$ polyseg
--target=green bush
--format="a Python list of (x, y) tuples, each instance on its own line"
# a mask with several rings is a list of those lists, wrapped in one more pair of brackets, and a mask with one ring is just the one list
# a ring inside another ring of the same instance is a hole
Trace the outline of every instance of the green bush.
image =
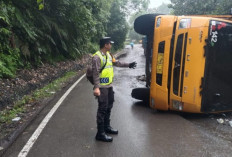
[(15, 74), (11, 72), (1, 60), (0, 63), (0, 76), (1, 78), (6, 77), (13, 77), (14, 75)]
[(80, 1), (76, 0), (51, 0), (47, 1), (35, 0), (22, 0), (18, 1), (14, 0), (10, 0), (6, 1), (0, 1), (0, 53), (1, 68), (0, 71), (0, 77), (13, 77), (17, 69), (23, 67), (37, 66), (45, 62), (53, 63), (57, 61), (69, 59), (75, 59), (80, 57), (86, 53), (93, 53), (99, 49), (98, 44), (100, 38), (107, 35), (111, 36), (115, 43), (113, 49), (117, 50), (122, 48), (124, 43), (128, 28), (126, 20), (126, 16), (128, 9), (124, 6), (129, 6), (126, 4), (133, 4), (134, 8), (142, 6), (141, 3), (145, 3), (149, 0), (85, 0)]

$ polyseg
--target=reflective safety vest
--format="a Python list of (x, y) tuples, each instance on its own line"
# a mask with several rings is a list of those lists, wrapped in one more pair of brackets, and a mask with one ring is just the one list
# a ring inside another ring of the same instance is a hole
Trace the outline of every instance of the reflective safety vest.
[[(93, 56), (98, 55), (101, 61), (101, 67), (103, 67), (105, 65), (105, 66), (101, 73), (100, 74), (100, 85), (108, 85), (112, 83), (114, 75), (113, 68), (112, 58), (109, 52), (107, 50), (107, 52), (105, 56), (104, 54), (104, 57), (100, 51), (98, 51), (94, 54), (93, 55)], [(106, 55), (107, 55), (107, 64), (106, 61)], [(106, 65), (104, 64), (106, 63)]]

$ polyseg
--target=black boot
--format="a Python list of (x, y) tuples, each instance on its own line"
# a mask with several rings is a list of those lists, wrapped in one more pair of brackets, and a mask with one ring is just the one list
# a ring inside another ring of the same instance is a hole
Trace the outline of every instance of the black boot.
[(104, 126), (102, 125), (100, 126), (98, 126), (98, 131), (95, 138), (97, 139), (95, 140), (106, 142), (112, 142), (113, 140), (113, 138), (109, 136), (106, 135), (104, 130)]
[(118, 130), (114, 129), (110, 126), (110, 120), (109, 119), (105, 119), (105, 132), (109, 134), (118, 134)]

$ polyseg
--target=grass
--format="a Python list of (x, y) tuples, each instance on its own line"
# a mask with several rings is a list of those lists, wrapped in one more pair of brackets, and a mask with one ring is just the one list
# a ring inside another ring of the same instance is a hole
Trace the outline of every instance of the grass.
[(10, 121), (14, 118), (20, 113), (24, 112), (25, 108), (24, 110), (24, 107), (20, 107), (20, 108), (15, 107), (9, 110), (6, 109), (6, 110), (0, 112), (0, 123), (10, 123)]
[(26, 95), (20, 100), (14, 103), (13, 107), (11, 108), (7, 108), (2, 111), (0, 111), (0, 124), (2, 123), (6, 123), (9, 124), (13, 121), (11, 120), (16, 117), (25, 112), (26, 112), (26, 104), (31, 104), (39, 100), (41, 100), (49, 97), (56, 93), (57, 91), (61, 89), (65, 82), (66, 82), (71, 78), (75, 76), (76, 76), (76, 72), (67, 72), (64, 76), (55, 80), (49, 84), (40, 89), (38, 89), (31, 94), (30, 95)]

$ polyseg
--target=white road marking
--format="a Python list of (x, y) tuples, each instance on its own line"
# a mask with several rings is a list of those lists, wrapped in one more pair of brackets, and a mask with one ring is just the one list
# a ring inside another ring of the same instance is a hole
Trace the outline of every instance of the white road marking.
[(18, 157), (26, 157), (28, 154), (30, 150), (34, 144), (45, 127), (53, 115), (65, 99), (68, 95), (75, 87), (83, 78), (84, 76), (85, 78), (85, 74), (75, 82), (65, 93), (59, 100), (56, 104), (50, 111), (43, 120), (35, 131), (26, 144), (19, 154)]

